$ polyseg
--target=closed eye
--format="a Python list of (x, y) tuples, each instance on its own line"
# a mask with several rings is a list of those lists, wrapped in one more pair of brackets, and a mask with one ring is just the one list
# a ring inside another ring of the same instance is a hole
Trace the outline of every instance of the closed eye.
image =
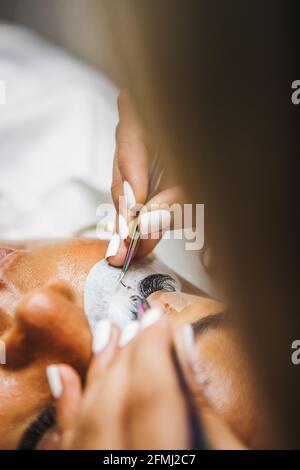
[(171, 276), (163, 274), (151, 274), (140, 281), (138, 288), (141, 297), (145, 298), (149, 297), (153, 293), (157, 291), (162, 291), (160, 290), (171, 292), (175, 292), (177, 283)]
[(134, 319), (138, 319), (138, 305), (144, 304), (145, 311), (146, 310), (151, 307), (150, 306), (146, 299), (153, 293), (160, 290), (171, 292), (175, 292), (177, 284), (175, 280), (171, 276), (162, 274), (151, 274), (140, 281), (138, 285), (138, 295), (134, 295), (130, 296), (131, 306), (130, 310), (134, 317)]

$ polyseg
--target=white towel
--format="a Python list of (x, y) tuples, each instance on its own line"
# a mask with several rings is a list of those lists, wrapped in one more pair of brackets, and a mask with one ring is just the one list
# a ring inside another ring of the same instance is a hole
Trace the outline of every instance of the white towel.
[(17, 26), (0, 23), (0, 80), (6, 84), (6, 104), (0, 105), (0, 239), (15, 239), (71, 236), (82, 226), (97, 222), (96, 206), (109, 197), (114, 146), (114, 134), (117, 121), (116, 103), (117, 89), (101, 75), (50, 44), (37, 35)]

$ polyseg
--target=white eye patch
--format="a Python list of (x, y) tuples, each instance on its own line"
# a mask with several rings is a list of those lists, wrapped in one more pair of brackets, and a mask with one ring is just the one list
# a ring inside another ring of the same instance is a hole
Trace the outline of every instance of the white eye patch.
[(121, 290), (122, 304), (114, 302), (116, 291), (115, 287), (120, 274), (120, 268), (116, 268), (109, 265), (106, 260), (102, 260), (93, 266), (87, 277), (84, 290), (84, 309), (88, 319), (92, 331), (93, 333), (98, 322), (103, 319), (108, 319), (121, 327), (123, 327), (135, 318), (135, 313), (129, 308), (130, 304), (130, 298), (137, 296), (145, 298), (146, 290), (148, 291), (148, 286), (156, 276), (150, 276), (155, 274), (169, 276), (171, 284), (172, 290), (180, 291), (180, 284), (176, 276), (172, 271), (159, 261), (144, 258), (139, 260), (135, 260), (131, 263), (130, 268), (122, 280), (122, 284), (117, 288)]

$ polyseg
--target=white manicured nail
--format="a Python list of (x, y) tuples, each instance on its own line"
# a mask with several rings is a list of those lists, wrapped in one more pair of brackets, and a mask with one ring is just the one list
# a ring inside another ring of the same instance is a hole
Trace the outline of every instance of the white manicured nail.
[(119, 234), (114, 234), (111, 239), (108, 246), (106, 253), (105, 258), (107, 258), (111, 256), (115, 256), (117, 254), (120, 247), (120, 244), (121, 240)]
[(162, 315), (162, 310), (159, 308), (150, 308), (145, 314), (140, 321), (141, 329), (144, 329), (156, 323)]
[(121, 214), (119, 214), (119, 234), (122, 240), (124, 240), (128, 237), (129, 233), (129, 229), (126, 221), (124, 216)]
[(46, 372), (48, 381), (53, 397), (57, 399), (61, 396), (63, 388), (62, 389), (62, 384), (59, 372), (59, 367), (55, 365), (51, 365), (47, 367)]
[(130, 184), (126, 181), (124, 181), (123, 186), (123, 191), (126, 198), (129, 209), (130, 209), (135, 206), (136, 206), (136, 200), (133, 189), (132, 188)]
[(143, 213), (140, 218), (140, 228), (141, 234), (145, 235), (151, 233), (156, 233), (167, 228), (170, 228), (170, 222), (171, 218), (169, 210), (156, 210), (149, 212)]
[(111, 333), (111, 322), (105, 319), (100, 321), (97, 325), (94, 336), (92, 349), (94, 354), (100, 353), (108, 344), (110, 339)]
[(127, 325), (123, 330), (119, 341), (119, 347), (123, 347), (129, 343), (137, 334), (139, 330), (140, 326), (138, 321), (133, 321)]
[(187, 357), (192, 365), (195, 363), (195, 359), (196, 355), (194, 337), (194, 332), (192, 327), (190, 324), (186, 324), (181, 328), (180, 333), (182, 341)]

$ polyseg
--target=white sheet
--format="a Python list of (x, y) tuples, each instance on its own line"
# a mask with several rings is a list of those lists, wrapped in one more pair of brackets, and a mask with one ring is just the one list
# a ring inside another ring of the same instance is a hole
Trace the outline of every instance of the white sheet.
[(6, 104), (0, 106), (0, 239), (15, 239), (69, 236), (82, 226), (96, 222), (96, 206), (108, 198), (111, 180), (111, 171), (114, 148), (114, 131), (117, 120), (116, 103), (117, 90), (105, 78), (51, 45), (35, 34), (19, 27), (0, 23), (0, 79), (6, 83)]

